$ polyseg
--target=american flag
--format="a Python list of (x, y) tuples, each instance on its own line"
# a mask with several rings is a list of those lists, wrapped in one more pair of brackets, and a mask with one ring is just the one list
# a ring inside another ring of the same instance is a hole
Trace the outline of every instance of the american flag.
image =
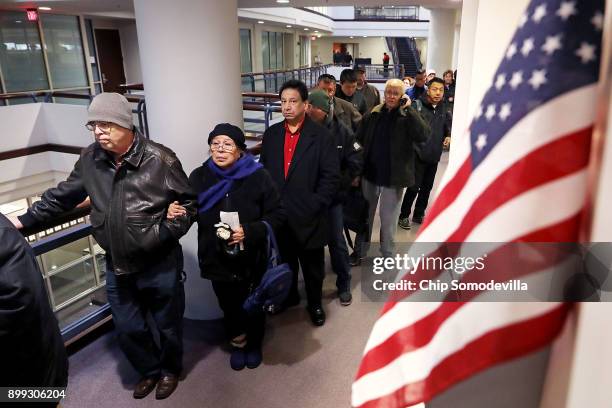
[[(583, 1), (537, 0), (529, 4), (467, 132), (466, 143), (454, 143), (453, 161), (449, 165), (417, 238), (421, 242), (500, 242), (577, 242), (587, 194), (587, 170), (596, 105), (596, 89), (600, 64), (604, 9), (604, 0)], [(359, 408), (378, 407), (405, 407), (429, 400), (458, 382), (493, 365), (530, 353), (552, 342), (561, 331), (570, 307), (562, 303), (399, 302), (396, 298), (386, 303), (368, 341), (352, 390), (352, 405)]]

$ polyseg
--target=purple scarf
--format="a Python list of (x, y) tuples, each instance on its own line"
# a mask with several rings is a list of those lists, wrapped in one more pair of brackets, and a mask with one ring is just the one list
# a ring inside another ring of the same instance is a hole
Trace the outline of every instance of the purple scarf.
[(259, 169), (264, 167), (263, 165), (255, 161), (251, 154), (245, 154), (228, 169), (222, 169), (214, 163), (211, 157), (204, 164), (221, 180), (207, 190), (198, 194), (199, 213), (203, 213), (211, 208), (221, 200), (230, 190), (235, 180), (240, 180), (252, 174)]

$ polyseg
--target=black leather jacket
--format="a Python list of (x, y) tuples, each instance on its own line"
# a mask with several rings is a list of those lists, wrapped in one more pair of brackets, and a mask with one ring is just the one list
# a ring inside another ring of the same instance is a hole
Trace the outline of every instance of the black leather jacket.
[[(38, 221), (45, 221), (73, 208), (89, 196), (91, 201), (91, 220), (93, 235), (99, 244), (111, 257), (116, 275), (140, 272), (161, 256), (165, 255), (189, 229), (196, 215), (196, 200), (180, 162), (172, 151), (164, 146), (148, 140), (136, 133), (133, 145), (125, 156), (121, 165), (116, 166), (111, 156), (96, 143), (85, 148), (67, 180), (44, 193), (41, 200), (36, 203), (19, 219), (25, 227), (32, 226)], [(189, 215), (171, 220), (166, 219), (167, 207), (175, 200), (187, 209)]]

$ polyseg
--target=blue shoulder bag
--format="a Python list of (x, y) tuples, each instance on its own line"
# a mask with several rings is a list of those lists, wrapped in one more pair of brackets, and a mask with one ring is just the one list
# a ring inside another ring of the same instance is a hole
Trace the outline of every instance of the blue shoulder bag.
[(281, 259), (279, 253), (277, 244), (274, 233), (270, 225), (265, 221), (261, 221), (265, 224), (267, 231), (268, 265), (259, 285), (255, 288), (243, 304), (243, 308), (250, 314), (263, 310), (272, 313), (281, 306), (288, 296), (292, 281), (292, 273), (288, 263), (281, 263)]

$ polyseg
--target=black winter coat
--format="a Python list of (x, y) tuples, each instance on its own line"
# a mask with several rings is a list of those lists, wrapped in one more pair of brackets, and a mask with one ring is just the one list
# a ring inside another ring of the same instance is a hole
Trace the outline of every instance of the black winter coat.
[(426, 94), (420, 99), (413, 102), (413, 106), (421, 115), (430, 128), (430, 135), (427, 141), (415, 144), (416, 151), (418, 156), (421, 161), (431, 164), (439, 162), (442, 152), (444, 139), (451, 136), (451, 131), (452, 115), (450, 105), (442, 101), (435, 108), (429, 102)]
[(338, 191), (332, 202), (337, 203), (344, 202), (348, 191), (350, 189), (352, 180), (361, 175), (363, 167), (363, 150), (360, 145), (356, 142), (355, 137), (353, 132), (343, 124), (334, 116), (327, 126), (334, 139), (338, 156), (340, 168), (340, 181)]
[(337, 190), (340, 177), (338, 158), (333, 138), (325, 127), (318, 125), (306, 116), (299, 139), (286, 180), (284, 173), (284, 145), (285, 131), (284, 122), (277, 123), (266, 130), (263, 137), (260, 161), (269, 172), (279, 191), (287, 214), (288, 226), (300, 245), (305, 249), (313, 249), (325, 246), (328, 240), (327, 233), (328, 228), (326, 223), (327, 211)]
[(30, 246), (4, 215), (0, 214), (0, 364), (0, 386), (29, 387), (66, 387), (68, 378), (68, 360), (56, 318), (49, 305), (41, 274)]
[[(281, 204), (279, 194), (268, 172), (262, 168), (243, 179), (234, 181), (232, 187), (225, 197), (210, 209), (197, 215), (198, 231), (198, 258), (202, 277), (207, 279), (221, 281), (258, 281), (265, 270), (267, 263), (267, 231), (265, 226), (261, 221), (266, 220), (276, 232), (286, 220), (286, 216)], [(221, 246), (221, 241), (217, 238), (215, 224), (220, 222), (220, 211), (229, 212), (238, 212), (240, 222), (245, 232), (244, 249), (235, 257), (230, 257), (226, 255)], [(194, 190), (200, 193), (215, 185), (219, 180), (206, 164), (195, 169), (189, 177), (189, 181)]]
[[(427, 140), (429, 133), (429, 128), (422, 118), (411, 106), (406, 109), (400, 109), (399, 113), (391, 132), (390, 182), (390, 185), (394, 187), (411, 187), (415, 182), (415, 150), (413, 144), (416, 142), (423, 142)], [(357, 142), (363, 146), (364, 152), (364, 158), (367, 158), (372, 145), (377, 142), (376, 128), (381, 116), (381, 112), (384, 104), (380, 104), (373, 109), (371, 113), (367, 114), (364, 118), (360, 127), (356, 135)]]

